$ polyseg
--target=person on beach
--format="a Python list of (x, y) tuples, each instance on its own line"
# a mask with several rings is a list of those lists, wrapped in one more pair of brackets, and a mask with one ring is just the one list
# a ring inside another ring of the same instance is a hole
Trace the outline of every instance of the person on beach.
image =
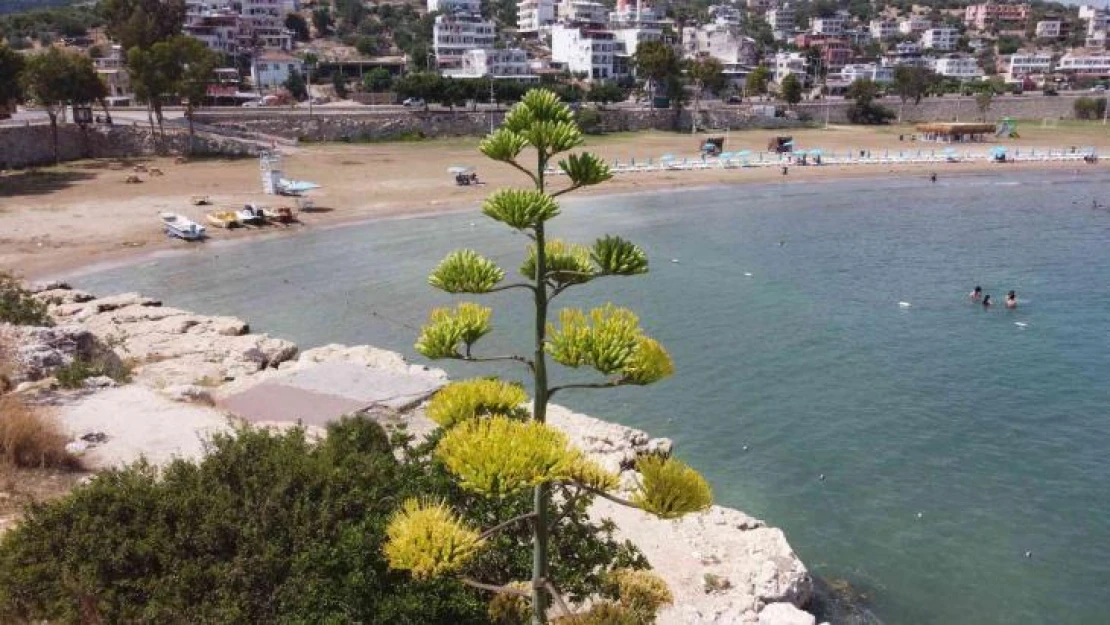
[(989, 308), (991, 305), (991, 296), (987, 293), (983, 298), (982, 303), (982, 307), (983, 305), (984, 309)]
[(1016, 293), (1014, 290), (1010, 290), (1007, 295), (1005, 305), (1007, 309), (1015, 309), (1017, 305), (1016, 298)]
[(981, 300), (982, 296), (982, 290), (981, 286), (975, 286), (973, 291), (968, 295), (972, 301), (977, 301)]
[(783, 166), (782, 169), (782, 175), (784, 176), (788, 175), (788, 168), (787, 166)]
[(932, 183), (936, 183), (937, 181), (937, 174), (934, 172), (930, 174), (930, 179)]

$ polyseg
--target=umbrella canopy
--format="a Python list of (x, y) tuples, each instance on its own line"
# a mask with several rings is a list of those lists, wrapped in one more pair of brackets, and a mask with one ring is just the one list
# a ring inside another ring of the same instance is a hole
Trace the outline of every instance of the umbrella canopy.
[(307, 181), (295, 181), (282, 179), (279, 183), (283, 190), (290, 193), (300, 193), (319, 188), (322, 186), (321, 185)]
[(473, 168), (468, 166), (450, 166), (447, 171), (451, 174), (460, 174), (472, 172)]
[(1005, 147), (1001, 146), (995, 146), (991, 151), (992, 156), (996, 157), (1005, 155), (1007, 151)]
[(809, 150), (809, 155), (814, 156), (819, 156), (823, 154), (823, 150), (819, 149), (820, 148), (817, 148)]
[(751, 155), (753, 151), (749, 150), (741, 150), (734, 153), (734, 156), (739, 157), (746, 157)]
[(675, 159), (675, 155), (667, 153), (659, 157), (660, 162), (661, 161), (670, 161)]

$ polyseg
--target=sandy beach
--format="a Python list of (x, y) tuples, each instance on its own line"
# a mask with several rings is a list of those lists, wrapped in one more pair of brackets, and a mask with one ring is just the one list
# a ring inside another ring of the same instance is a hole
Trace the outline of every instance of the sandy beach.
[[(165, 239), (156, 216), (161, 211), (179, 212), (203, 223), (205, 213), (215, 208), (238, 208), (249, 201), (272, 207), (290, 203), (288, 199), (261, 194), (258, 161), (206, 159), (176, 165), (170, 157), (127, 161), (78, 161), (55, 167), (4, 174), (0, 180), (0, 267), (34, 279), (77, 271), (90, 265), (181, 247), (183, 242)], [(300, 215), (301, 225), (228, 231), (209, 228), (212, 241), (291, 234), (309, 228), (332, 226), (375, 218), (419, 215), (474, 208), (496, 186), (522, 185), (524, 179), (511, 167), (491, 162), (477, 152), (477, 137), (408, 143), (304, 145), (282, 151), (286, 177), (323, 184), (312, 196), (320, 210)], [(599, 188), (582, 192), (611, 194), (714, 185), (779, 181), (788, 184), (839, 178), (940, 175), (946, 176), (1005, 169), (1078, 168), (1074, 162), (995, 164), (961, 163), (793, 167), (785, 179), (777, 167), (668, 171), (621, 175)], [(892, 151), (943, 150), (943, 145), (899, 140), (913, 132), (910, 126), (893, 126), (877, 128), (835, 126), (828, 129), (809, 129), (792, 132), (797, 148), (842, 152), (849, 150)], [(658, 159), (663, 153), (694, 160), (701, 135), (649, 132), (588, 138), (585, 147), (609, 161)], [(1021, 139), (999, 140), (999, 144), (1015, 148), (1059, 149), (1074, 145), (1110, 149), (1110, 135), (1103, 126), (1073, 122), (1052, 129), (1020, 124)], [(725, 150), (764, 151), (772, 130), (730, 132)], [(458, 187), (446, 169), (457, 165), (475, 166), (483, 185)], [(133, 166), (141, 162), (166, 172), (158, 178), (142, 174), (143, 184), (124, 184)], [(214, 206), (192, 206), (189, 200), (194, 195), (208, 195)], [(988, 144), (968, 144), (958, 149), (985, 150)], [(1080, 175), (1092, 166), (1081, 166)]]

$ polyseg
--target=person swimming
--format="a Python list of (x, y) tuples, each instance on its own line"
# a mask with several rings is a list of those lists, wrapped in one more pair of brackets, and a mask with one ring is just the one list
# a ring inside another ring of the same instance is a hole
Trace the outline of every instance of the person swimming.
[(991, 305), (991, 295), (987, 294), (983, 296), (982, 305), (985, 308), (989, 308)]
[(1010, 290), (1007, 295), (1005, 303), (1006, 308), (1011, 309), (1016, 308), (1017, 304), (1016, 297), (1016, 293), (1014, 290)]
[(982, 297), (982, 290), (981, 286), (975, 286), (973, 291), (969, 295), (970, 299), (974, 301), (979, 301)]

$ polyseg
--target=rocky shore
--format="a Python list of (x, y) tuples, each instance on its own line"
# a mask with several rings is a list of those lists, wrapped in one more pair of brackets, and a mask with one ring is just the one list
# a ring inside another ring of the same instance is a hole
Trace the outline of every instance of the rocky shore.
[[(35, 297), (48, 303), (56, 325), (50, 328), (0, 327), (17, 350), (16, 390), (37, 403), (51, 405), (87, 465), (93, 469), (131, 462), (143, 456), (156, 463), (175, 457), (198, 457), (204, 453), (204, 440), (214, 432), (230, 430), (239, 421), (290, 427), (293, 420), (253, 418), (239, 406), (249, 406), (252, 395), (283, 393), (341, 407), (354, 406), (389, 426), (401, 424), (418, 436), (434, 427), (423, 413), (423, 401), (447, 380), (443, 371), (407, 363), (401, 355), (367, 346), (329, 345), (303, 351), (287, 340), (251, 333), (247, 322), (236, 318), (198, 315), (134, 293), (100, 298), (58, 282), (36, 286)], [(676, 603), (660, 614), (661, 624), (815, 625), (815, 617), (802, 610), (813, 597), (813, 582), (805, 566), (793, 552), (782, 531), (736, 510), (715, 506), (706, 512), (667, 522), (599, 498), (590, 516), (614, 519), (621, 536), (635, 543), (671, 587)], [(632, 460), (645, 453), (671, 453), (671, 441), (554, 406), (549, 410), (549, 422), (602, 464), (630, 479)], [(122, 385), (107, 376), (89, 378), (81, 390), (61, 391), (52, 373), (77, 358), (93, 359), (130, 372), (130, 380)], [(320, 426), (306, 421), (310, 431)]]

